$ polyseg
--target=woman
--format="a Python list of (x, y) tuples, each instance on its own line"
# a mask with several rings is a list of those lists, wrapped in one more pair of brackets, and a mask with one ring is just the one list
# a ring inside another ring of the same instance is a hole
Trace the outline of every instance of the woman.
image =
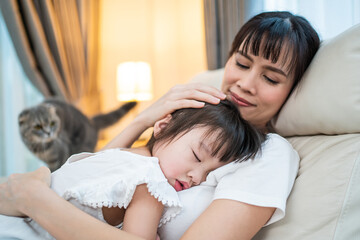
[[(207, 86), (196, 84), (176, 86), (141, 114), (118, 136), (106, 148), (130, 146), (144, 130), (153, 125), (155, 121), (177, 109), (186, 107), (201, 108), (205, 102), (218, 103), (220, 99), (227, 98), (237, 105), (241, 116), (268, 135), (268, 139), (263, 146), (261, 155), (253, 160), (244, 163), (227, 165), (213, 172), (204, 184), (179, 193), (185, 211), (160, 230), (160, 236), (164, 239), (178, 239), (181, 235), (183, 239), (250, 239), (265, 225), (277, 221), (284, 216), (286, 200), (291, 189), (297, 172), (299, 158), (287, 141), (276, 134), (272, 134), (270, 121), (279, 111), (292, 91), (297, 85), (319, 47), (319, 39), (317, 33), (305, 19), (287, 12), (266, 12), (258, 15), (248, 21), (240, 30), (235, 38), (225, 70), (222, 86), (222, 92)], [(12, 176), (7, 185), (1, 185), (2, 191), (0, 212), (15, 215), (29, 215), (58, 239), (89, 239), (110, 238), (129, 239), (136, 238), (124, 232), (105, 225), (77, 211), (49, 189), (45, 183), (49, 181), (47, 169), (39, 169), (37, 172)]]

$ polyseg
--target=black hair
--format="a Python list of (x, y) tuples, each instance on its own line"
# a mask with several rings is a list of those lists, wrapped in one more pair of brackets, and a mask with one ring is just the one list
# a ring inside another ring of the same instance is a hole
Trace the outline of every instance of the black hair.
[[(245, 23), (236, 35), (229, 53), (230, 57), (239, 50), (246, 54), (249, 51), (257, 57), (261, 52), (264, 59), (270, 59), (274, 64), (278, 61), (281, 51), (284, 51), (284, 66), (288, 61), (287, 69), (289, 73), (294, 79), (294, 83), (291, 91), (297, 86), (300, 81), (302, 76), (312, 60), (320, 45), (320, 40), (318, 34), (311, 25), (305, 18), (286, 11), (276, 11), (274, 12), (266, 12), (258, 14)], [(238, 49), (242, 46), (242, 49)], [(291, 61), (289, 61), (290, 56)]]
[(225, 162), (234, 161), (238, 162), (245, 161), (254, 157), (261, 148), (262, 143), (266, 140), (266, 135), (251, 125), (241, 117), (240, 113), (234, 104), (227, 100), (222, 100), (218, 105), (207, 104), (202, 108), (190, 108), (180, 109), (172, 113), (172, 118), (168, 124), (159, 134), (155, 139), (154, 134), (147, 144), (147, 146), (151, 152), (155, 142), (160, 142), (170, 141), (185, 134), (195, 128), (202, 127), (206, 127), (207, 129), (203, 136), (204, 139), (210, 136), (216, 136), (215, 140), (211, 145), (212, 156), (219, 156), (221, 162)]

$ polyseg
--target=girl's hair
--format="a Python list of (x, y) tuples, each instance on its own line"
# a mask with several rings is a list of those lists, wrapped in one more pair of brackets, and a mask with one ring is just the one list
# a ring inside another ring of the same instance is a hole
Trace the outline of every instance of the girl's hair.
[(287, 69), (290, 75), (294, 77), (294, 83), (291, 91), (297, 86), (303, 74), (309, 65), (319, 47), (320, 43), (319, 37), (317, 33), (306, 19), (286, 11), (278, 12), (265, 12), (257, 15), (252, 18), (246, 23), (242, 27), (237, 34), (233, 42), (229, 54), (229, 58), (241, 48), (240, 50), (246, 54), (249, 51), (257, 57), (261, 53), (265, 59), (270, 59), (274, 64), (278, 61), (281, 51), (284, 51), (284, 62), (281, 64), (288, 64)]
[(207, 104), (202, 108), (197, 109), (193, 108), (180, 109), (172, 113), (172, 117), (168, 124), (159, 134), (155, 139), (154, 134), (147, 144), (148, 148), (152, 151), (155, 142), (169, 143), (177, 137), (180, 137), (195, 128), (204, 127), (206, 130), (203, 136), (204, 139), (215, 135), (215, 140), (211, 145), (212, 156), (219, 156), (221, 162), (235, 161), (239, 162), (247, 160), (255, 156), (258, 151), (260, 150), (262, 142), (266, 139), (266, 135), (251, 125), (241, 117), (240, 113), (234, 104), (227, 100), (225, 100), (216, 105)]

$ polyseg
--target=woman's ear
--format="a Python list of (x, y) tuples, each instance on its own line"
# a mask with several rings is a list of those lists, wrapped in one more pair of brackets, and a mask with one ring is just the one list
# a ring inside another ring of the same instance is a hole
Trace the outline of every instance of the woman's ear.
[(171, 114), (168, 114), (167, 116), (160, 120), (156, 122), (155, 122), (153, 130), (154, 134), (155, 139), (161, 131), (165, 128), (166, 128), (166, 127), (172, 118)]

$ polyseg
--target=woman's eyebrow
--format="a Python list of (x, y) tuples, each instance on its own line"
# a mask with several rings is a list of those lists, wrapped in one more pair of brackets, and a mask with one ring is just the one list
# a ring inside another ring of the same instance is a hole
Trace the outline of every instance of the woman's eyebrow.
[[(285, 72), (278, 68), (272, 66), (266, 65), (264, 68), (271, 71), (278, 73), (286, 77), (287, 77), (287, 74)], [(242, 50), (238, 50), (237, 53), (248, 59), (249, 61), (254, 62), (254, 60), (248, 55), (243, 51)]]
[(285, 72), (278, 68), (272, 66), (268, 66), (268, 65), (264, 67), (266, 69), (280, 74), (286, 77), (287, 77), (287, 74)]

